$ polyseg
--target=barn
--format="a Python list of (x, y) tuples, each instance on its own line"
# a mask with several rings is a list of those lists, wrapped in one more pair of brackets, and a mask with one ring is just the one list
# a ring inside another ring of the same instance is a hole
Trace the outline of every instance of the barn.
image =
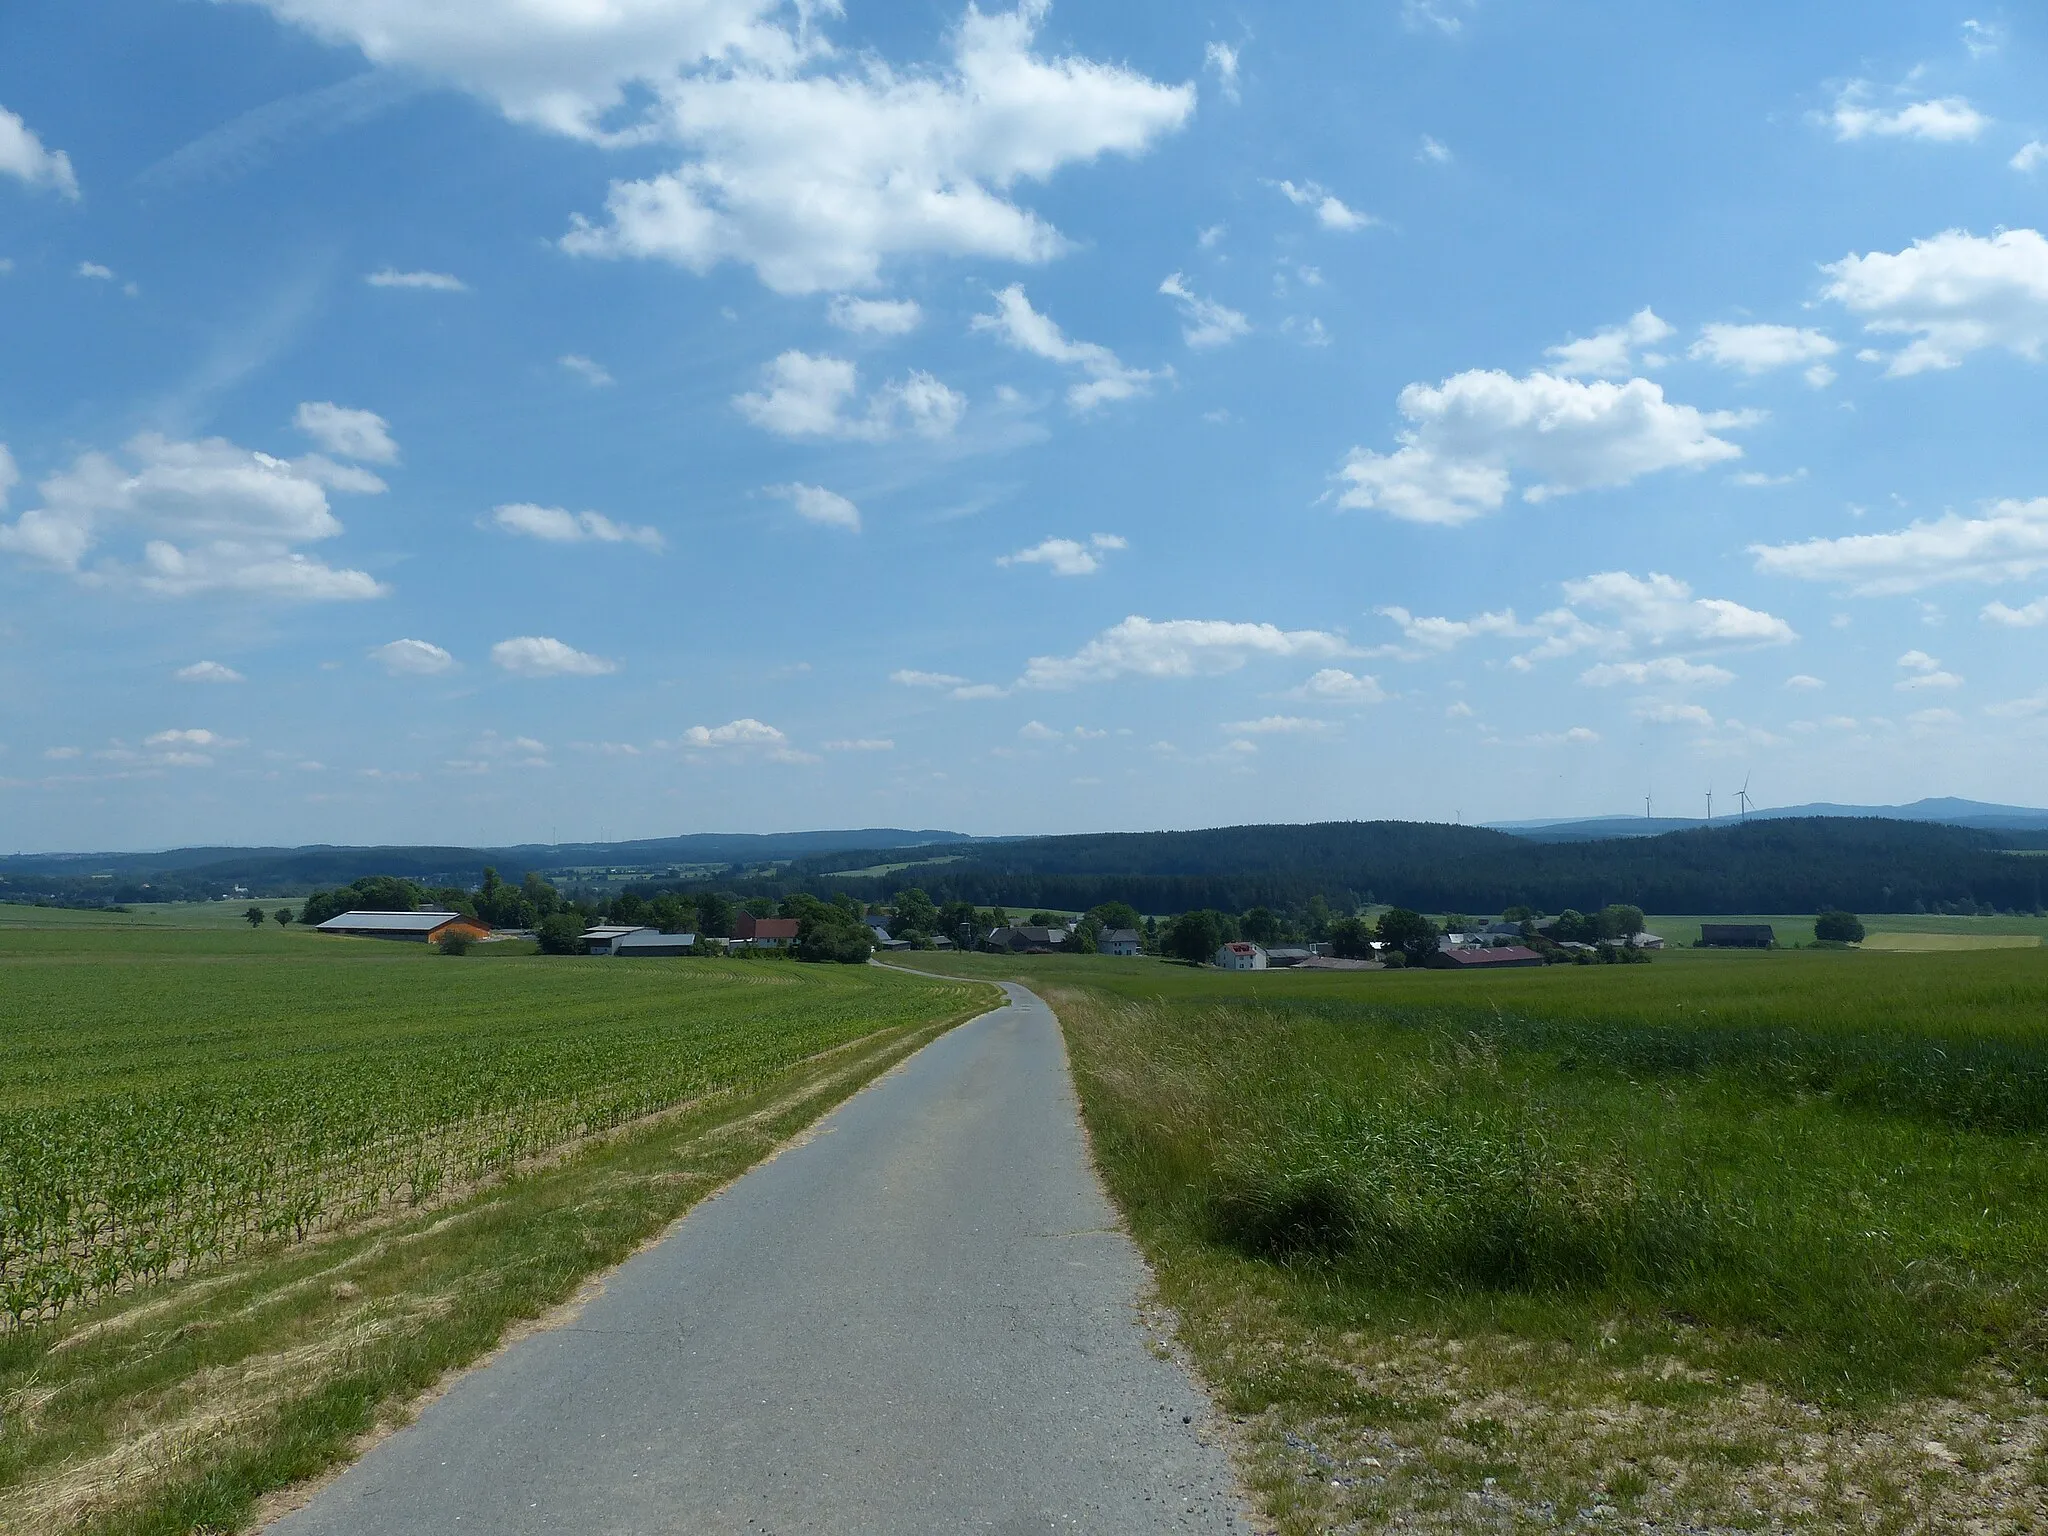
[(491, 929), (477, 920), (458, 913), (440, 912), (406, 912), (350, 911), (318, 924), (315, 931), (323, 933), (430, 943), (458, 934), (474, 939), (489, 938)]
[(1776, 943), (1773, 926), (1767, 924), (1702, 924), (1700, 947), (1772, 948)]

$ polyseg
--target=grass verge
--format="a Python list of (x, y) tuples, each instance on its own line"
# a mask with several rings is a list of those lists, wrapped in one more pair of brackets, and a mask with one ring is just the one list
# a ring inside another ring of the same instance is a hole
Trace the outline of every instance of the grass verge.
[(592, 1275), (618, 1264), (717, 1189), (924, 1044), (994, 1002), (991, 998), (942, 1018), (882, 1029), (755, 1081), (599, 1135), (444, 1203), (172, 1283), (0, 1339), (0, 1532), (13, 1536), (59, 1532), (144, 1536), (243, 1529), (265, 1498), (350, 1461), (370, 1439), (404, 1420), (447, 1374), (485, 1356), (515, 1327), (546, 1317)]
[(2048, 1068), (2048, 967), (2037, 950), (1900, 957), (1830, 952), (1664, 960), (1651, 967), (1499, 976), (1231, 976), (1085, 960), (943, 962), (956, 975), (998, 970), (1038, 988), (1060, 1015), (1098, 1162), (1180, 1321), (1180, 1338), (1242, 1431), (1245, 1475), (1276, 1530), (2013, 1531), (2048, 1530), (2048, 1150), (2028, 1082)]

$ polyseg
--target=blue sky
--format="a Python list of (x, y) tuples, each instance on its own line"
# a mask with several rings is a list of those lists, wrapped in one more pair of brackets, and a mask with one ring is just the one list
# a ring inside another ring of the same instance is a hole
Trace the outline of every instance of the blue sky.
[(1745, 778), (1760, 805), (1949, 794), (2039, 804), (2047, 703), (2048, 34), (2028, 11), (1899, 5), (1616, 7), (1530, 0), (1362, 0), (1340, 5), (785, 5), (753, 0), (105, 0), (13, 0), (0, 17), (0, 838), (6, 850), (233, 842), (512, 841), (867, 824), (1011, 833), (1353, 817), (1492, 819), (1728, 805)]

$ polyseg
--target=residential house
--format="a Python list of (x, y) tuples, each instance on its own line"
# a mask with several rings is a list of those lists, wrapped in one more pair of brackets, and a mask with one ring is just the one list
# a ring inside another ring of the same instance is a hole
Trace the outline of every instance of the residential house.
[(1023, 925), (1013, 925), (1006, 929), (995, 929), (989, 937), (988, 947), (993, 950), (1006, 950), (1011, 953), (1051, 953), (1066, 943), (1069, 936), (1064, 928)]
[(474, 939), (489, 938), (491, 929), (476, 919), (446, 912), (393, 912), (349, 911), (316, 925), (316, 931), (329, 934), (420, 942), (434, 942), (458, 934)]
[(1141, 933), (1132, 929), (1104, 929), (1097, 937), (1098, 952), (1104, 955), (1123, 957), (1138, 956), (1142, 951)]
[(750, 913), (741, 913), (734, 920), (734, 939), (761, 948), (782, 948), (794, 944), (798, 936), (799, 920), (794, 918), (758, 917)]
[(1268, 954), (1260, 945), (1242, 941), (1223, 944), (1216, 953), (1213, 962), (1217, 967), (1232, 971), (1249, 971), (1268, 968)]

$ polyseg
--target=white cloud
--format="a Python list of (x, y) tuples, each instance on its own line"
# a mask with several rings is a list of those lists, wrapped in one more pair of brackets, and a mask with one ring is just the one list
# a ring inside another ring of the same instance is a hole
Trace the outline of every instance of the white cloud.
[(1952, 512), (1893, 532), (1812, 539), (1793, 544), (1749, 546), (1759, 572), (1843, 585), (1859, 595), (1878, 596), (1915, 592), (1940, 583), (1959, 581), (1995, 582), (2022, 579), (2048, 567), (2048, 497), (2028, 501), (2006, 500), (1993, 503), (1980, 518), (1967, 518)]
[(76, 269), (76, 276), (97, 281), (114, 281), (117, 274), (109, 267), (100, 263), (88, 260), (81, 261)]
[(1868, 81), (1853, 81), (1842, 92), (1828, 118), (1839, 141), (1850, 142), (1870, 137), (1893, 137), (1945, 143), (1975, 140), (1990, 121), (1960, 96), (1915, 101), (1889, 111), (1868, 104), (1871, 87)]
[(431, 676), (444, 674), (456, 669), (458, 664), (448, 651), (433, 643), (403, 637), (375, 648), (368, 654), (393, 675)]
[(1889, 358), (1887, 372), (1894, 377), (1957, 366), (1973, 351), (2000, 346), (2028, 359), (2037, 360), (2048, 337), (2048, 241), (2034, 228), (2005, 230), (1987, 239), (1954, 228), (1896, 253), (1854, 254), (1823, 268), (1831, 279), (1822, 294), (1862, 317), (1868, 332), (1914, 337), (1904, 349)]
[(922, 307), (912, 300), (865, 299), (840, 294), (830, 305), (827, 320), (836, 327), (849, 332), (894, 336), (906, 335), (918, 328), (924, 317)]
[(684, 732), (681, 743), (691, 748), (708, 749), (735, 747), (780, 747), (787, 744), (787, 738), (781, 730), (747, 716), (716, 727), (693, 725)]
[(1402, 0), (1403, 23), (1412, 30), (1434, 30), (1448, 37), (1460, 34), (1465, 26), (1463, 13), (1475, 9), (1477, 0)]
[(424, 270), (404, 271), (386, 267), (365, 275), (364, 281), (371, 287), (449, 292), (467, 292), (469, 287), (460, 279), (450, 274)]
[(1624, 377), (1635, 368), (1635, 352), (1675, 335), (1674, 329), (1646, 306), (1621, 324), (1547, 349), (1545, 354), (1554, 361), (1556, 373), (1568, 376)]
[(578, 354), (565, 354), (558, 359), (558, 365), (581, 379), (592, 388), (610, 387), (615, 381), (609, 371), (591, 358)]
[(1895, 690), (1903, 692), (1934, 690), (1951, 690), (1961, 686), (1964, 681), (1961, 677), (1944, 669), (1938, 659), (1916, 648), (1905, 653), (1898, 658), (1897, 666), (1907, 675), (1894, 684)]
[(1377, 222), (1372, 216), (1354, 210), (1318, 183), (1311, 181), (1296, 183), (1290, 180), (1277, 180), (1269, 183), (1294, 205), (1313, 209), (1318, 223), (1326, 229), (1339, 232), (1354, 232)]
[[(234, 592), (306, 601), (363, 599), (382, 595), (386, 589), (363, 571), (333, 569), (294, 548), (333, 537), (344, 531), (328, 504), (327, 489), (374, 493), (385, 488), (375, 476), (316, 458), (291, 463), (217, 438), (186, 442), (144, 432), (125, 445), (122, 457), (89, 451), (40, 483), (41, 504), (0, 528), (0, 550), (96, 584), (131, 587), (165, 596)], [(110, 559), (89, 565), (86, 558), (112, 538), (123, 535), (143, 541), (139, 566)]]
[[(899, 73), (870, 54), (851, 59), (840, 74), (803, 72), (804, 45), (784, 32), (781, 56), (753, 64), (742, 50), (732, 65), (677, 79), (669, 65), (638, 139), (667, 138), (693, 156), (677, 169), (645, 180), (612, 183), (603, 225), (579, 218), (562, 244), (576, 254), (662, 258), (702, 274), (728, 259), (750, 265), (768, 287), (789, 294), (870, 288), (890, 258), (947, 255), (1041, 263), (1068, 248), (1058, 230), (1012, 199), (1019, 181), (1045, 182), (1063, 167), (1109, 154), (1138, 155), (1184, 124), (1196, 105), (1193, 85), (1168, 87), (1126, 68), (1071, 56), (1048, 60), (1032, 51), (1045, 0), (1024, 0), (1014, 12), (985, 13), (970, 5), (951, 35), (948, 65)], [(596, 118), (587, 114), (564, 130), (597, 135)], [(805, 20), (824, 6), (804, 6)]]
[(1732, 681), (1735, 675), (1726, 669), (1712, 664), (1697, 664), (1675, 656), (1666, 656), (1647, 661), (1602, 662), (1581, 673), (1580, 681), (1590, 686), (1603, 687), (1625, 684), (1639, 687), (1663, 684), (1678, 687), (1719, 686)]
[(1354, 651), (1343, 638), (1320, 630), (1284, 631), (1272, 625), (1212, 620), (1153, 621), (1135, 614), (1097, 636), (1072, 657), (1035, 657), (1030, 659), (1019, 686), (1034, 688), (1059, 688), (1129, 676), (1160, 678), (1211, 675), (1237, 670), (1253, 658), (1342, 657)]
[(190, 683), (213, 684), (234, 684), (246, 681), (242, 674), (223, 664), (208, 660), (203, 660), (178, 669), (172, 674), (178, 681)]
[(917, 370), (873, 393), (863, 414), (847, 413), (858, 391), (858, 370), (850, 360), (789, 350), (777, 357), (767, 370), (764, 390), (734, 397), (734, 406), (754, 425), (784, 437), (823, 437), (878, 442), (893, 438), (906, 429), (928, 438), (944, 438), (954, 430), (966, 409), (966, 399), (928, 373)]
[(1024, 740), (1038, 742), (1051, 742), (1064, 740), (1063, 733), (1035, 719), (1028, 722), (1018, 730), (1018, 736)]
[(1521, 493), (1532, 504), (1577, 491), (1623, 486), (1644, 475), (1672, 468), (1695, 469), (1741, 456), (1742, 449), (1713, 432), (1754, 422), (1747, 413), (1710, 413), (1667, 402), (1659, 385), (1646, 379), (1581, 381), (1538, 372), (1519, 379), (1492, 369), (1457, 374), (1438, 386), (1410, 384), (1397, 402), (1409, 425), (1399, 434), (1400, 447), (1385, 455), (1354, 447), (1338, 475), (1346, 484), (1339, 506), (1378, 509), (1405, 520), (1455, 526), (1500, 508), (1518, 476), (1534, 480)]
[(398, 447), (390, 435), (385, 419), (371, 411), (341, 407), (331, 402), (304, 402), (298, 407), (293, 424), (327, 452), (343, 458), (386, 465), (396, 463), (399, 456)]
[(1333, 722), (1315, 718), (1274, 715), (1261, 718), (1224, 724), (1219, 728), (1228, 734), (1236, 736), (1269, 735), (1316, 735), (1326, 733), (1336, 728)]
[[(1704, 326), (1699, 337), (1689, 349), (1688, 356), (1755, 375), (1788, 366), (1816, 363), (1837, 353), (1840, 345), (1820, 330), (1773, 324), (1735, 324), (1717, 323)], [(1832, 372), (1823, 370), (1831, 382)]]
[(637, 527), (617, 523), (595, 512), (570, 513), (566, 509), (528, 504), (505, 504), (494, 509), (490, 522), (502, 531), (554, 543), (598, 542), (603, 543), (631, 543), (657, 552), (665, 546), (662, 534), (652, 527)]
[(2019, 608), (2013, 608), (2000, 601), (1993, 601), (1982, 610), (1981, 618), (1986, 621), (2013, 628), (2027, 628), (2048, 625), (2048, 597), (2041, 597)]
[(1530, 745), (1549, 746), (1595, 744), (1602, 739), (1598, 732), (1583, 726), (1575, 726), (1561, 732), (1544, 732), (1535, 734), (1527, 739)]
[(1726, 599), (1694, 598), (1686, 582), (1656, 572), (1643, 579), (1624, 572), (1606, 572), (1561, 584), (1568, 602), (1609, 615), (1630, 638), (1658, 646), (1784, 644), (1797, 639), (1796, 631), (1783, 619)]
[(0, 106), (0, 175), (12, 176), (31, 188), (48, 187), (68, 199), (76, 200), (81, 192), (69, 157), (61, 150), (48, 150), (20, 116)]
[(1470, 620), (1454, 620), (1443, 617), (1417, 616), (1404, 607), (1389, 605), (1374, 610), (1398, 625), (1409, 642), (1427, 652), (1446, 652), (1469, 640), (1484, 635), (1528, 636), (1538, 632), (1519, 622), (1512, 610), (1483, 613)]
[(1103, 403), (1124, 400), (1148, 392), (1152, 382), (1171, 375), (1171, 369), (1152, 371), (1127, 368), (1109, 348), (1097, 344), (1070, 340), (1055, 322), (1033, 308), (1021, 285), (1013, 284), (996, 294), (997, 311), (973, 318), (972, 329), (993, 333), (1014, 348), (1061, 365), (1077, 368), (1087, 375), (1087, 381), (1070, 386), (1067, 396), (1070, 408), (1083, 413)]
[(552, 637), (525, 636), (510, 639), (493, 644), (490, 654), (495, 665), (513, 675), (532, 678), (565, 676), (586, 677), (605, 675), (617, 670), (616, 663), (608, 659), (579, 651)]
[(1432, 136), (1424, 135), (1418, 153), (1418, 159), (1428, 164), (1448, 164), (1454, 157), (1452, 151), (1444, 144)]
[(1962, 24), (1962, 42), (1973, 58), (1983, 58), (1996, 54), (2002, 46), (2005, 39), (2004, 28), (1998, 24), (1982, 22), (1976, 19), (1966, 19)]
[(1205, 46), (1204, 67), (1216, 76), (1220, 90), (1226, 99), (1234, 103), (1240, 100), (1239, 74), (1240, 60), (1238, 49), (1231, 45), (1217, 41), (1211, 41)]
[(800, 517), (815, 524), (843, 528), (857, 533), (862, 526), (857, 505), (845, 497), (822, 487), (799, 483), (766, 487), (767, 493), (789, 501)]
[(1711, 729), (1715, 724), (1714, 718), (1704, 706), (1663, 701), (1641, 701), (1633, 712), (1636, 719), (1649, 723), (1690, 725)]
[(1104, 553), (1126, 549), (1127, 541), (1116, 535), (1096, 534), (1085, 544), (1072, 539), (1049, 537), (1037, 545), (997, 559), (997, 565), (1043, 564), (1056, 576), (1069, 577), (1092, 575), (1100, 570)]
[(1199, 297), (1188, 288), (1181, 273), (1175, 272), (1162, 281), (1158, 291), (1178, 301), (1183, 314), (1183, 338), (1190, 348), (1203, 349), (1225, 345), (1249, 333), (1252, 327), (1246, 316), (1217, 302)]
[(1731, 484), (1745, 488), (1772, 488), (1796, 483), (1806, 478), (1808, 472), (1803, 468), (1789, 473), (1776, 475), (1758, 471), (1742, 471), (1728, 477)]
[(2048, 162), (2048, 143), (2040, 140), (2031, 140), (2011, 157), (2009, 164), (2012, 169), (2024, 173), (2029, 173)]
[(1808, 674), (1796, 674), (1786, 679), (1783, 685), (1785, 688), (1800, 691), (1815, 691), (1823, 689), (1825, 685), (1821, 679)]
[(821, 744), (827, 752), (888, 752), (895, 750), (895, 743), (892, 739), (872, 738), (829, 740)]
[(1340, 668), (1325, 668), (1319, 670), (1298, 687), (1288, 692), (1285, 697), (1306, 702), (1359, 706), (1376, 704), (1385, 701), (1386, 695), (1375, 676), (1357, 675)]
[(188, 746), (204, 748), (231, 745), (215, 732), (204, 729), (170, 729), (154, 733), (145, 738), (144, 745), (151, 747), (165, 747)]
[(889, 680), (902, 686), (939, 689), (951, 689), (964, 685), (967, 680), (956, 675), (911, 669), (901, 669), (891, 673)]

